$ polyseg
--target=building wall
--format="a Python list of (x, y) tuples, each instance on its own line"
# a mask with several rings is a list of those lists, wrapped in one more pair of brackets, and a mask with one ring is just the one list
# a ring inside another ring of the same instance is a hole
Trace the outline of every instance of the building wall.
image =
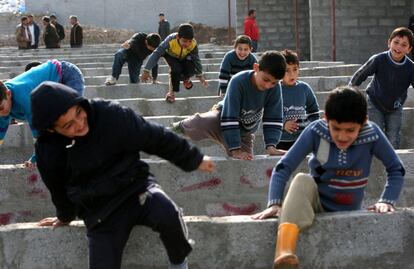
[[(55, 13), (61, 21), (68, 25), (68, 16), (74, 14), (78, 16), (81, 24), (105, 27), (130, 29), (136, 31), (154, 32), (158, 30), (158, 14), (163, 11), (173, 27), (185, 22), (190, 22), (201, 23), (212, 26), (221, 27), (228, 27), (228, 1), (220, 0), (205, 0), (201, 1), (187, 0), (174, 1), (162, 0), (153, 1), (135, 0), (121, 0), (117, 1), (103, 0), (96, 1), (74, 0), (61, 0), (57, 1), (43, 0), (26, 0), (26, 8), (28, 12), (41, 14), (48, 13)], [(235, 0), (231, 0), (231, 14), (232, 25), (235, 24)]]
[(247, 14), (250, 7), (256, 9), (257, 17), (256, 19), (259, 25), (261, 37), (259, 43), (259, 50), (267, 50), (271, 49), (278, 50), (282, 50), (286, 48), (296, 50), (295, 11), (295, 2), (297, 2), (298, 12), (297, 11), (298, 31), (298, 47), (301, 60), (308, 60), (310, 57), (309, 18), (309, 7), (308, 0), (237, 0), (237, 13), (236, 30), (237, 34), (243, 34), (243, 22)]
[[(347, 0), (335, 0), (336, 8), (335, 7), (336, 18), (336, 60), (343, 61), (350, 63), (363, 63), (372, 55), (382, 51), (387, 50), (387, 39), (394, 28), (401, 26), (408, 26), (409, 17), (414, 13), (414, 1), (410, 0), (355, 0), (351, 1)], [(309, 0), (310, 4), (311, 28), (311, 60), (332, 60), (331, 8), (332, 0)]]

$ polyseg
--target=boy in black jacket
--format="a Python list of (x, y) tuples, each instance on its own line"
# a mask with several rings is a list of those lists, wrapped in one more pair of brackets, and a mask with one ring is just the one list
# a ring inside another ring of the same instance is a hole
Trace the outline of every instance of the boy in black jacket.
[(121, 267), (122, 253), (132, 228), (136, 225), (145, 225), (160, 233), (160, 237), (166, 248), (170, 263), (170, 268), (187, 268), (187, 256), (192, 250), (187, 238), (187, 231), (179, 209), (175, 204), (161, 189), (150, 172), (148, 164), (140, 160), (140, 151), (157, 155), (168, 160), (186, 171), (198, 170), (212, 172), (216, 166), (207, 156), (203, 156), (198, 149), (163, 127), (146, 121), (128, 108), (112, 102), (99, 99), (88, 100), (80, 96), (72, 89), (59, 83), (45, 82), (32, 92), (31, 99), (34, 127), (41, 131), (35, 146), (38, 159), (38, 168), (43, 180), (50, 191), (53, 202), (56, 208), (57, 216), (40, 220), (39, 225), (57, 227), (68, 224), (78, 216), (85, 222), (89, 244), (89, 268), (108, 268), (113, 269)]
[[(128, 63), (128, 67), (129, 73), (130, 83), (138, 83), (141, 66), (146, 57), (149, 55), (157, 48), (161, 41), (161, 39), (159, 35), (155, 33), (148, 34), (144, 33), (136, 33), (128, 40), (124, 42), (121, 46), (122, 48), (117, 51), (115, 55), (112, 70), (112, 76), (108, 77), (105, 82), (106, 85), (115, 85), (122, 71), (122, 68), (126, 61)], [(153, 83), (156, 83), (156, 79), (158, 74), (158, 63), (152, 69)]]

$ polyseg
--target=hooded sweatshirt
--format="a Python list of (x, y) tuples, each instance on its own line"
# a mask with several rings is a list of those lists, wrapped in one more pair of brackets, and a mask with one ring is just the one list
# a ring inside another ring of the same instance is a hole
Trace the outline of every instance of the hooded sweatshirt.
[[(35, 146), (38, 163), (38, 168), (43, 180), (51, 193), (52, 199), (57, 211), (57, 217), (63, 221), (69, 221), (78, 216), (84, 220), (88, 228), (98, 224), (121, 205), (128, 197), (144, 192), (149, 185), (154, 183), (154, 179), (149, 170), (149, 165), (140, 159), (140, 151), (159, 156), (171, 162), (186, 171), (196, 170), (204, 157), (199, 150), (183, 139), (159, 125), (148, 122), (133, 111), (114, 102), (97, 99), (88, 100), (80, 96), (71, 89), (63, 85), (51, 82), (46, 82), (39, 86), (32, 94), (33, 125), (41, 131)], [(87, 112), (89, 132), (84, 136), (71, 139), (47, 130), (52, 127), (54, 121), (74, 105), (79, 105)]]

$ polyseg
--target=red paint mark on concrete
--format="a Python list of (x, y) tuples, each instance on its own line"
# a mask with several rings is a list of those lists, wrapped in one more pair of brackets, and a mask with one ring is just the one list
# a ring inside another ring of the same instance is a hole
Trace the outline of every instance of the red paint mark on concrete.
[(248, 187), (253, 188), (253, 185), (246, 176), (241, 176), (240, 179), (240, 183), (243, 185), (247, 185)]
[(202, 182), (187, 186), (182, 188), (180, 191), (185, 192), (187, 192), (205, 188), (210, 189), (215, 187), (221, 184), (222, 180), (218, 178), (212, 178), (212, 179)]
[(258, 205), (257, 205), (253, 203), (243, 207), (235, 206), (233, 206), (227, 203), (223, 203), (225, 204), (222, 204), (224, 210), (230, 214), (228, 215), (249, 215), (255, 212), (259, 208)]
[(30, 185), (31, 184), (35, 184), (38, 180), (38, 175), (36, 174), (31, 174), (27, 179)]
[(0, 214), (0, 225), (5, 225), (10, 224), (12, 218), (14, 214), (12, 213), (2, 213), (4, 214)]
[(269, 179), (270, 179), (272, 174), (273, 168), (273, 167), (266, 170), (266, 174), (268, 178)]

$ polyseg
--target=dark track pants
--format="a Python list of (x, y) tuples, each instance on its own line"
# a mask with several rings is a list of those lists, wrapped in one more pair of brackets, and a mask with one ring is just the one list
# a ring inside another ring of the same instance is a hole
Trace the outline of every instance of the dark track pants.
[(121, 268), (122, 255), (123, 251), (132, 229), (135, 225), (143, 225), (151, 228), (160, 234), (160, 237), (167, 251), (168, 256), (171, 263), (176, 264), (183, 263), (188, 254), (191, 252), (192, 248), (187, 239), (187, 229), (181, 215), (181, 211), (169, 197), (158, 187), (154, 185), (150, 187), (146, 193), (146, 199), (143, 205), (140, 204), (140, 196), (134, 195), (130, 198), (104, 221), (100, 224), (87, 231), (87, 235), (89, 243), (89, 269), (117, 269)]
[(182, 80), (186, 80), (188, 79), (195, 74), (195, 68), (194, 63), (193, 61), (188, 59), (180, 60), (171, 56), (165, 53), (164, 57), (170, 67), (170, 81), (174, 92), (179, 92), (180, 81)]

